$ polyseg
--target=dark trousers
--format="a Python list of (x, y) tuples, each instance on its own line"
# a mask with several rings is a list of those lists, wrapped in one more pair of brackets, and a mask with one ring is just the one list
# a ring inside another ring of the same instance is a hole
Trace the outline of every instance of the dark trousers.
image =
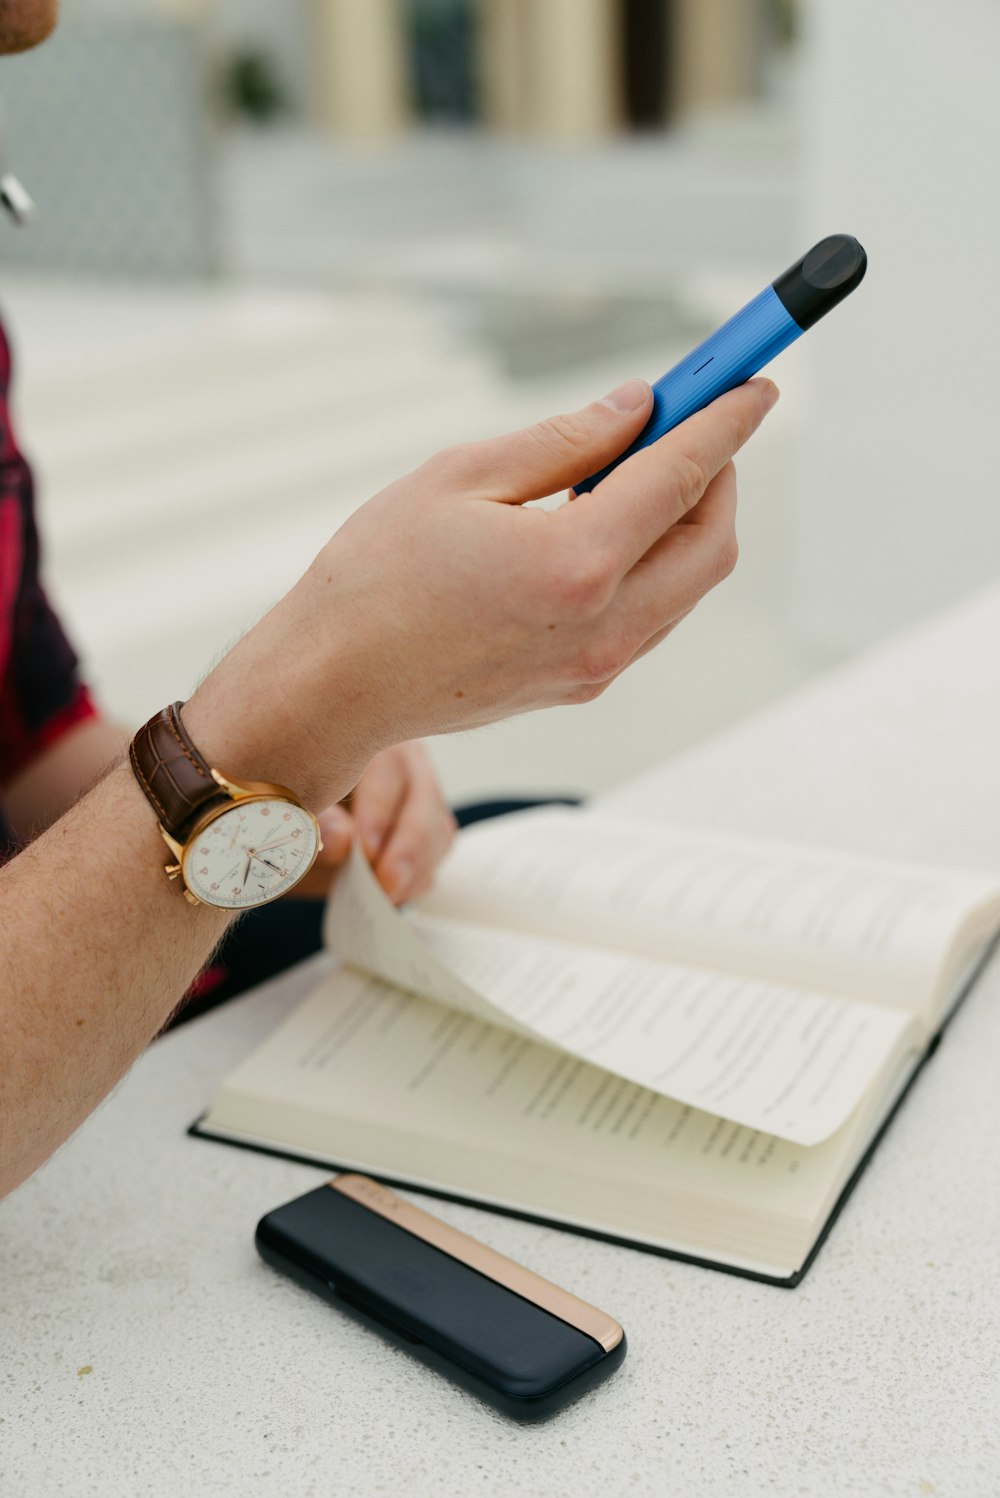
[[(215, 954), (166, 1028), (173, 1028), (280, 973), (321, 949), (324, 901), (312, 899), (284, 899), (252, 911), (231, 928)], [(460, 828), (482, 820), (545, 804), (578, 805), (574, 799), (562, 797), (531, 800), (501, 800), (474, 804), (454, 810)]]

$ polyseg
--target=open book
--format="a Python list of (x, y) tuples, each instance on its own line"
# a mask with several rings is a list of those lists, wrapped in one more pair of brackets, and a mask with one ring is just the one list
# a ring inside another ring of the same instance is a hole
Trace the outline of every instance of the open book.
[(473, 827), (461, 835), (431, 897), (403, 914), (394, 910), (358, 854), (338, 880), (325, 917), (326, 942), (344, 963), (229, 1077), (195, 1132), (335, 1165), (784, 1283), (797, 1283), (871, 1147), (986, 952), (1000, 920), (1000, 879), (983, 873), (883, 862), (800, 846), (761, 843), (619, 821), (588, 811), (544, 809)]

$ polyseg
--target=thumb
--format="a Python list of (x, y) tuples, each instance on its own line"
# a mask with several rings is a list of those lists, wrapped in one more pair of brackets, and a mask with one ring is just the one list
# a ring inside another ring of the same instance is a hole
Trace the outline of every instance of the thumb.
[(482, 498), (517, 504), (539, 499), (571, 487), (612, 461), (630, 445), (647, 421), (652, 406), (652, 393), (646, 381), (631, 379), (601, 399), (574, 413), (554, 416), (517, 432), (452, 449), (449, 456), (456, 465), (455, 480), (465, 489)]

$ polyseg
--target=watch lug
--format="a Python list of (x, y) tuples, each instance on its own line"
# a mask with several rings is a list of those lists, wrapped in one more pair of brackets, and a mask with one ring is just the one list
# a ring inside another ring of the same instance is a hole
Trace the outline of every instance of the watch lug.
[(246, 781), (242, 782), (230, 779), (213, 767), (210, 772), (215, 783), (235, 801), (257, 798), (263, 796), (273, 797), (286, 800), (301, 808), (303, 804), (295, 792), (286, 786), (271, 782)]
[(170, 850), (178, 861), (178, 867), (183, 856), (184, 846), (171, 836), (161, 824), (159, 824), (159, 830), (162, 837)]
[(211, 773), (213, 779), (217, 785), (235, 800), (245, 799), (251, 793), (236, 782), (230, 780), (216, 769), (212, 768)]

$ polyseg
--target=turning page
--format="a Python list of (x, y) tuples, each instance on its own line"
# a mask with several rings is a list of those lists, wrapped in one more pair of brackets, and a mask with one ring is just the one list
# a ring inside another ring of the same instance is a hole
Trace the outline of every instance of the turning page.
[(1000, 913), (1000, 881), (992, 874), (882, 861), (797, 845), (751, 841), (660, 826), (651, 828), (584, 811), (545, 809), (499, 820), (463, 833), (420, 909), (435, 915), (578, 941), (800, 985), (921, 1013), (927, 1022), (951, 972), (966, 965), (969, 952), (983, 946)]
[(547, 938), (440, 920), (428, 915), (402, 916), (390, 903), (357, 850), (330, 897), (325, 926), (326, 944), (347, 963), (416, 993), (538, 1039), (679, 1102), (802, 1145), (829, 1138), (854, 1111), (869, 1087), (896, 1062), (911, 1038), (911, 1021), (902, 1013), (809, 990)]

